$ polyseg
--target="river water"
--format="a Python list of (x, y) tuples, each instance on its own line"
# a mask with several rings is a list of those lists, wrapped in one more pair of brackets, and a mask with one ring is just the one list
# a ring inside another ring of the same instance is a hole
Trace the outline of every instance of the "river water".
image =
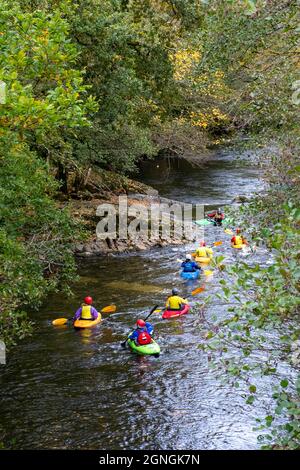
[[(162, 352), (159, 358), (137, 357), (119, 346), (138, 317), (144, 317), (153, 305), (163, 304), (172, 287), (177, 286), (185, 296), (201, 283), (188, 284), (180, 279), (178, 258), (182, 257), (187, 249), (195, 249), (195, 244), (188, 247), (171, 247), (133, 254), (83, 260), (78, 265), (80, 280), (73, 285), (74, 297), (68, 299), (61, 293), (51, 296), (40, 310), (31, 314), (37, 325), (33, 336), (24, 340), (9, 354), (7, 366), (1, 366), (1, 407), (0, 422), (5, 431), (5, 444), (18, 449), (42, 448), (95, 449), (258, 449), (255, 418), (266, 416), (270, 404), (267, 399), (270, 385), (266, 380), (260, 387), (260, 399), (255, 407), (245, 404), (244, 389), (233, 388), (208, 367), (208, 357), (198, 347), (202, 327), (196, 312), (172, 321), (165, 321), (157, 314), (153, 314), (152, 321)], [(184, 162), (172, 162), (171, 166), (165, 161), (144, 164), (142, 180), (158, 188), (163, 196), (183, 201), (203, 203), (210, 207), (226, 204), (237, 194), (249, 195), (262, 188), (258, 170), (226, 152), (217, 154), (202, 168), (195, 168)], [(97, 308), (113, 303), (117, 305), (116, 313), (103, 315), (104, 321), (92, 330), (74, 331), (73, 326), (53, 327), (50, 320), (62, 316), (70, 317), (80, 304), (85, 295), (92, 295)], [(239, 255), (230, 248), (229, 237), (222, 228), (209, 226), (205, 231), (205, 240), (210, 244), (217, 240), (223, 240), (223, 245), (216, 248), (215, 252), (226, 256), (225, 263), (233, 263)], [(207, 314), (211, 317), (224, 315), (227, 307), (217, 298), (212, 303)], [(213, 295), (218, 289), (218, 275), (207, 282), (207, 289)]]

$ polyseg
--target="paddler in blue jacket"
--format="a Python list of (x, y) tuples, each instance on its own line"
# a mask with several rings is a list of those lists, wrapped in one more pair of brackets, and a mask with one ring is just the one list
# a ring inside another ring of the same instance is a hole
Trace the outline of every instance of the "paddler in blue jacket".
[(129, 339), (134, 341), (138, 345), (144, 344), (143, 345), (151, 343), (152, 339), (151, 340), (152, 333), (153, 335), (154, 327), (148, 322), (146, 322), (142, 319), (138, 319), (136, 323), (136, 328), (133, 332), (129, 337)]
[(192, 256), (191, 254), (187, 254), (186, 256), (186, 260), (182, 263), (181, 267), (183, 268), (183, 272), (190, 272), (188, 273), (194, 272), (201, 269), (196, 262), (192, 260)]

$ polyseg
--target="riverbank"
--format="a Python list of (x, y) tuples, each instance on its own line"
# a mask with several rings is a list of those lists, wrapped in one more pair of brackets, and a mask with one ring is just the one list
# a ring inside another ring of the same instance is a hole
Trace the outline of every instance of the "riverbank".
[[(98, 207), (102, 205), (110, 205), (116, 212), (116, 218), (119, 219), (119, 196), (126, 196), (126, 201), (129, 212), (133, 206), (149, 211), (153, 204), (158, 205), (162, 208), (161, 217), (170, 213), (170, 208), (175, 204), (183, 207), (183, 202), (170, 199), (160, 196), (158, 190), (144, 183), (110, 172), (104, 170), (88, 169), (88, 179), (84, 179), (84, 181), (80, 188), (73, 192), (71, 187), (67, 207), (71, 215), (84, 230), (86, 235), (85, 240), (74, 244), (74, 254), (79, 257), (103, 256), (113, 253), (122, 253), (146, 250), (155, 247), (164, 247), (170, 245), (179, 245), (187, 243), (194, 239), (186, 239), (173, 233), (170, 237), (165, 237), (160, 230), (156, 237), (151, 237), (142, 233), (137, 230), (136, 236), (121, 239), (117, 229), (116, 238), (98, 238), (96, 234), (96, 228), (97, 224), (101, 219), (97, 214)], [(174, 218), (174, 215), (170, 214), (170, 221)], [(129, 216), (129, 221), (135, 218)]]

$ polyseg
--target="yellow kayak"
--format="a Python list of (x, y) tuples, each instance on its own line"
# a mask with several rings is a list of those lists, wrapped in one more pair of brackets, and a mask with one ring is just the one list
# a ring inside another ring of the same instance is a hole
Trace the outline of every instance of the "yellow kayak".
[(75, 329), (76, 328), (80, 329), (85, 328), (90, 328), (100, 323), (102, 319), (100, 312), (96, 320), (76, 320), (73, 325)]
[(234, 245), (236, 244), (231, 244), (232, 248), (239, 249), (241, 249), (247, 246), (246, 244), (242, 244)]
[(196, 255), (195, 260), (195, 261), (201, 264), (209, 264), (211, 262), (211, 258), (207, 257), (197, 257)]

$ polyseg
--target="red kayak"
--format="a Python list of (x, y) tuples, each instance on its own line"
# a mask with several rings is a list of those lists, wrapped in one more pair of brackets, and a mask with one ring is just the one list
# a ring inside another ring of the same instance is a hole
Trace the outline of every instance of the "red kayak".
[(168, 319), (176, 317), (187, 314), (188, 313), (190, 309), (190, 305), (186, 304), (188, 305), (185, 305), (184, 309), (180, 310), (165, 310), (162, 316), (163, 319)]

